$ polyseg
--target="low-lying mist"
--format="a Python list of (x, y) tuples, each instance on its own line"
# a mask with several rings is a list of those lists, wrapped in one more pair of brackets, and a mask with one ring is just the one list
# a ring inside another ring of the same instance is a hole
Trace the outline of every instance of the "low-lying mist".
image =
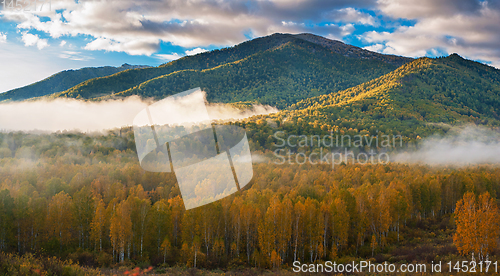
[[(60, 99), (25, 102), (16, 102), (0, 104), (0, 131), (46, 131), (50, 132), (63, 131), (75, 131), (88, 132), (99, 131), (127, 126), (131, 126), (134, 118), (139, 112), (152, 103), (152, 100), (144, 100), (137, 96), (133, 96), (118, 100), (119, 99), (96, 102), (89, 102), (73, 99)], [(258, 115), (263, 115), (277, 112), (279, 110), (270, 106), (258, 105), (254, 105), (250, 108), (245, 110), (238, 109), (228, 104), (219, 104), (207, 104), (207, 110), (213, 120), (239, 120)], [(193, 109), (189, 112), (195, 113), (198, 111)]]
[(445, 136), (434, 136), (426, 138), (419, 144), (419, 149), (413, 152), (400, 153), (392, 157), (391, 160), (402, 163), (415, 163), (433, 165), (445, 165), (460, 166), (484, 164), (500, 164), (500, 132), (482, 127), (474, 126), (465, 126), (463, 127), (455, 127), (449, 130)]

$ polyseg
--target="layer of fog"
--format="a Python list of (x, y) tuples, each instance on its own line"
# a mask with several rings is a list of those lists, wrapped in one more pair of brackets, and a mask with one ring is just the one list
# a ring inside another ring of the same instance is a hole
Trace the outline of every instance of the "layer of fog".
[[(153, 101), (143, 100), (136, 96), (132, 96), (121, 100), (111, 100), (96, 102), (88, 102), (72, 99), (61, 99), (25, 102), (15, 102), (0, 104), (0, 131), (46, 131), (50, 132), (63, 131), (71, 131), (92, 132), (99, 131), (127, 126), (131, 126), (136, 115)], [(269, 114), (279, 111), (275, 108), (270, 106), (258, 105), (254, 105), (250, 108), (245, 110), (241, 110), (227, 104), (207, 104), (207, 110), (212, 120), (241, 120), (252, 116)], [(194, 108), (188, 111), (192, 114), (199, 112)]]
[(413, 152), (407, 153), (401, 153), (392, 157), (391, 160), (403, 163), (416, 163), (432, 165), (446, 165), (459, 166), (483, 164), (500, 164), (500, 132), (482, 127), (474, 126), (466, 126), (464, 127), (455, 127), (450, 129), (445, 136), (434, 136), (423, 139), (419, 144), (419, 149)]

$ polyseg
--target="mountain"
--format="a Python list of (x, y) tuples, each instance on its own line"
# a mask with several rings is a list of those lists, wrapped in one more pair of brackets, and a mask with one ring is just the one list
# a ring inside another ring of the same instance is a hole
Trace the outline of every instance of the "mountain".
[(447, 57), (433, 59), (429, 58), (420, 58), (404, 65), (393, 71), (378, 78), (345, 90), (306, 99), (290, 106), (289, 110), (285, 110), (270, 117), (286, 119), (295, 122), (300, 121), (326, 129), (349, 133), (377, 133), (401, 134), (407, 137), (426, 136), (440, 131), (444, 131), (451, 126), (467, 123), (480, 124), (496, 127), (500, 127), (500, 70), (480, 63), (464, 59), (455, 53)]
[(307, 33), (295, 35), (295, 37), (317, 44), (322, 46), (336, 53), (344, 56), (353, 58), (370, 59), (374, 59), (378, 60), (398, 66), (402, 65), (413, 60), (414, 59), (410, 58), (392, 55), (387, 55), (369, 51), (361, 48), (346, 44), (340, 41), (332, 40), (319, 36)]
[[(254, 101), (278, 106), (282, 108), (308, 97), (316, 96), (342, 90), (365, 82), (394, 70), (400, 65), (412, 60), (404, 57), (380, 55), (352, 46), (307, 34), (296, 35), (284, 34), (275, 34), (270, 36), (259, 38), (231, 47), (182, 58), (157, 67), (125, 71), (111, 76), (91, 79), (54, 96), (61, 97), (91, 99), (139, 95), (145, 97), (153, 97), (157, 99), (198, 86), (205, 90), (209, 101), (225, 102)], [(324, 41), (331, 41), (329, 45)]]
[(119, 67), (113, 67), (109, 66), (101, 67), (90, 67), (77, 70), (68, 70), (57, 73), (43, 80), (37, 82), (30, 85), (8, 91), (4, 93), (0, 93), (0, 102), (7, 100), (17, 101), (37, 97), (48, 95), (66, 90), (80, 83), (90, 79), (107, 76), (130, 69), (144, 68), (148, 66), (134, 65), (125, 64)]

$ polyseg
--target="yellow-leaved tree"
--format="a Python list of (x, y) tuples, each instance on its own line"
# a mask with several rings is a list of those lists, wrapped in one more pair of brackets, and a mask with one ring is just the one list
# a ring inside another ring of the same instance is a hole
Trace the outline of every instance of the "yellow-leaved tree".
[(102, 251), (102, 242), (106, 219), (106, 211), (105, 204), (103, 200), (99, 198), (99, 199), (95, 198), (95, 209), (93, 218), (91, 222), (91, 232), (90, 237), (93, 242), (94, 240), (94, 247), (96, 251), (99, 247), (99, 251)]
[(473, 253), (482, 261), (486, 255), (490, 253), (496, 248), (499, 235), (499, 229), (500, 219), (497, 205), (495, 201), (488, 192), (480, 195), (477, 201), (475, 195), (471, 192), (467, 192), (457, 203), (455, 211), (455, 220), (457, 229), (453, 239), (456, 246), (461, 255), (467, 255)]
[(73, 216), (71, 211), (72, 207), (72, 200), (70, 196), (63, 191), (52, 197), (50, 201), (47, 215), (48, 229), (48, 233), (49, 237), (57, 237), (60, 245), (60, 251), (63, 245), (69, 244), (71, 240), (71, 228), (73, 221)]
[(130, 213), (131, 213), (131, 209), (128, 201), (123, 201), (117, 204), (113, 214), (112, 214), (110, 222), (110, 236), (113, 247), (113, 253), (117, 250), (119, 262), (123, 262), (125, 257), (125, 251), (127, 250), (129, 259), (130, 257), (130, 249), (132, 233), (132, 223)]

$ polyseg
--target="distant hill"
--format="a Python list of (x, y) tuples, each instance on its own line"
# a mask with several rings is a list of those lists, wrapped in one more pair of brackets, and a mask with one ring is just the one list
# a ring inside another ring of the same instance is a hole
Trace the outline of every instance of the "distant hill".
[(432, 134), (438, 129), (466, 123), (480, 124), (500, 127), (500, 70), (480, 63), (464, 59), (456, 54), (446, 57), (433, 59), (427, 58), (421, 58), (408, 63), (385, 75), (354, 87), (341, 91), (303, 100), (286, 110), (272, 116), (295, 122), (300, 121), (325, 129), (355, 133), (359, 132), (375, 134), (377, 130), (381, 133), (403, 134), (407, 137), (413, 137)]
[(106, 67), (90, 67), (77, 70), (68, 70), (57, 73), (45, 79), (29, 85), (19, 88), (10, 90), (4, 93), (0, 93), (0, 102), (7, 100), (17, 101), (48, 95), (66, 90), (80, 83), (90, 79), (107, 76), (130, 69), (145, 68), (149, 66), (123, 64), (122, 66), (118, 67), (104, 66)]
[(232, 47), (182, 58), (157, 67), (125, 71), (114, 75), (89, 80), (54, 96), (61, 97), (92, 99), (137, 95), (148, 97), (160, 98), (198, 86), (208, 92), (208, 100), (218, 102), (256, 101), (261, 103), (275, 105), (282, 108), (308, 97), (321, 95), (345, 89), (373, 79), (389, 72), (412, 59), (403, 57), (381, 55), (352, 46), (308, 34), (295, 35), (285, 34), (276, 34), (256, 39)]

